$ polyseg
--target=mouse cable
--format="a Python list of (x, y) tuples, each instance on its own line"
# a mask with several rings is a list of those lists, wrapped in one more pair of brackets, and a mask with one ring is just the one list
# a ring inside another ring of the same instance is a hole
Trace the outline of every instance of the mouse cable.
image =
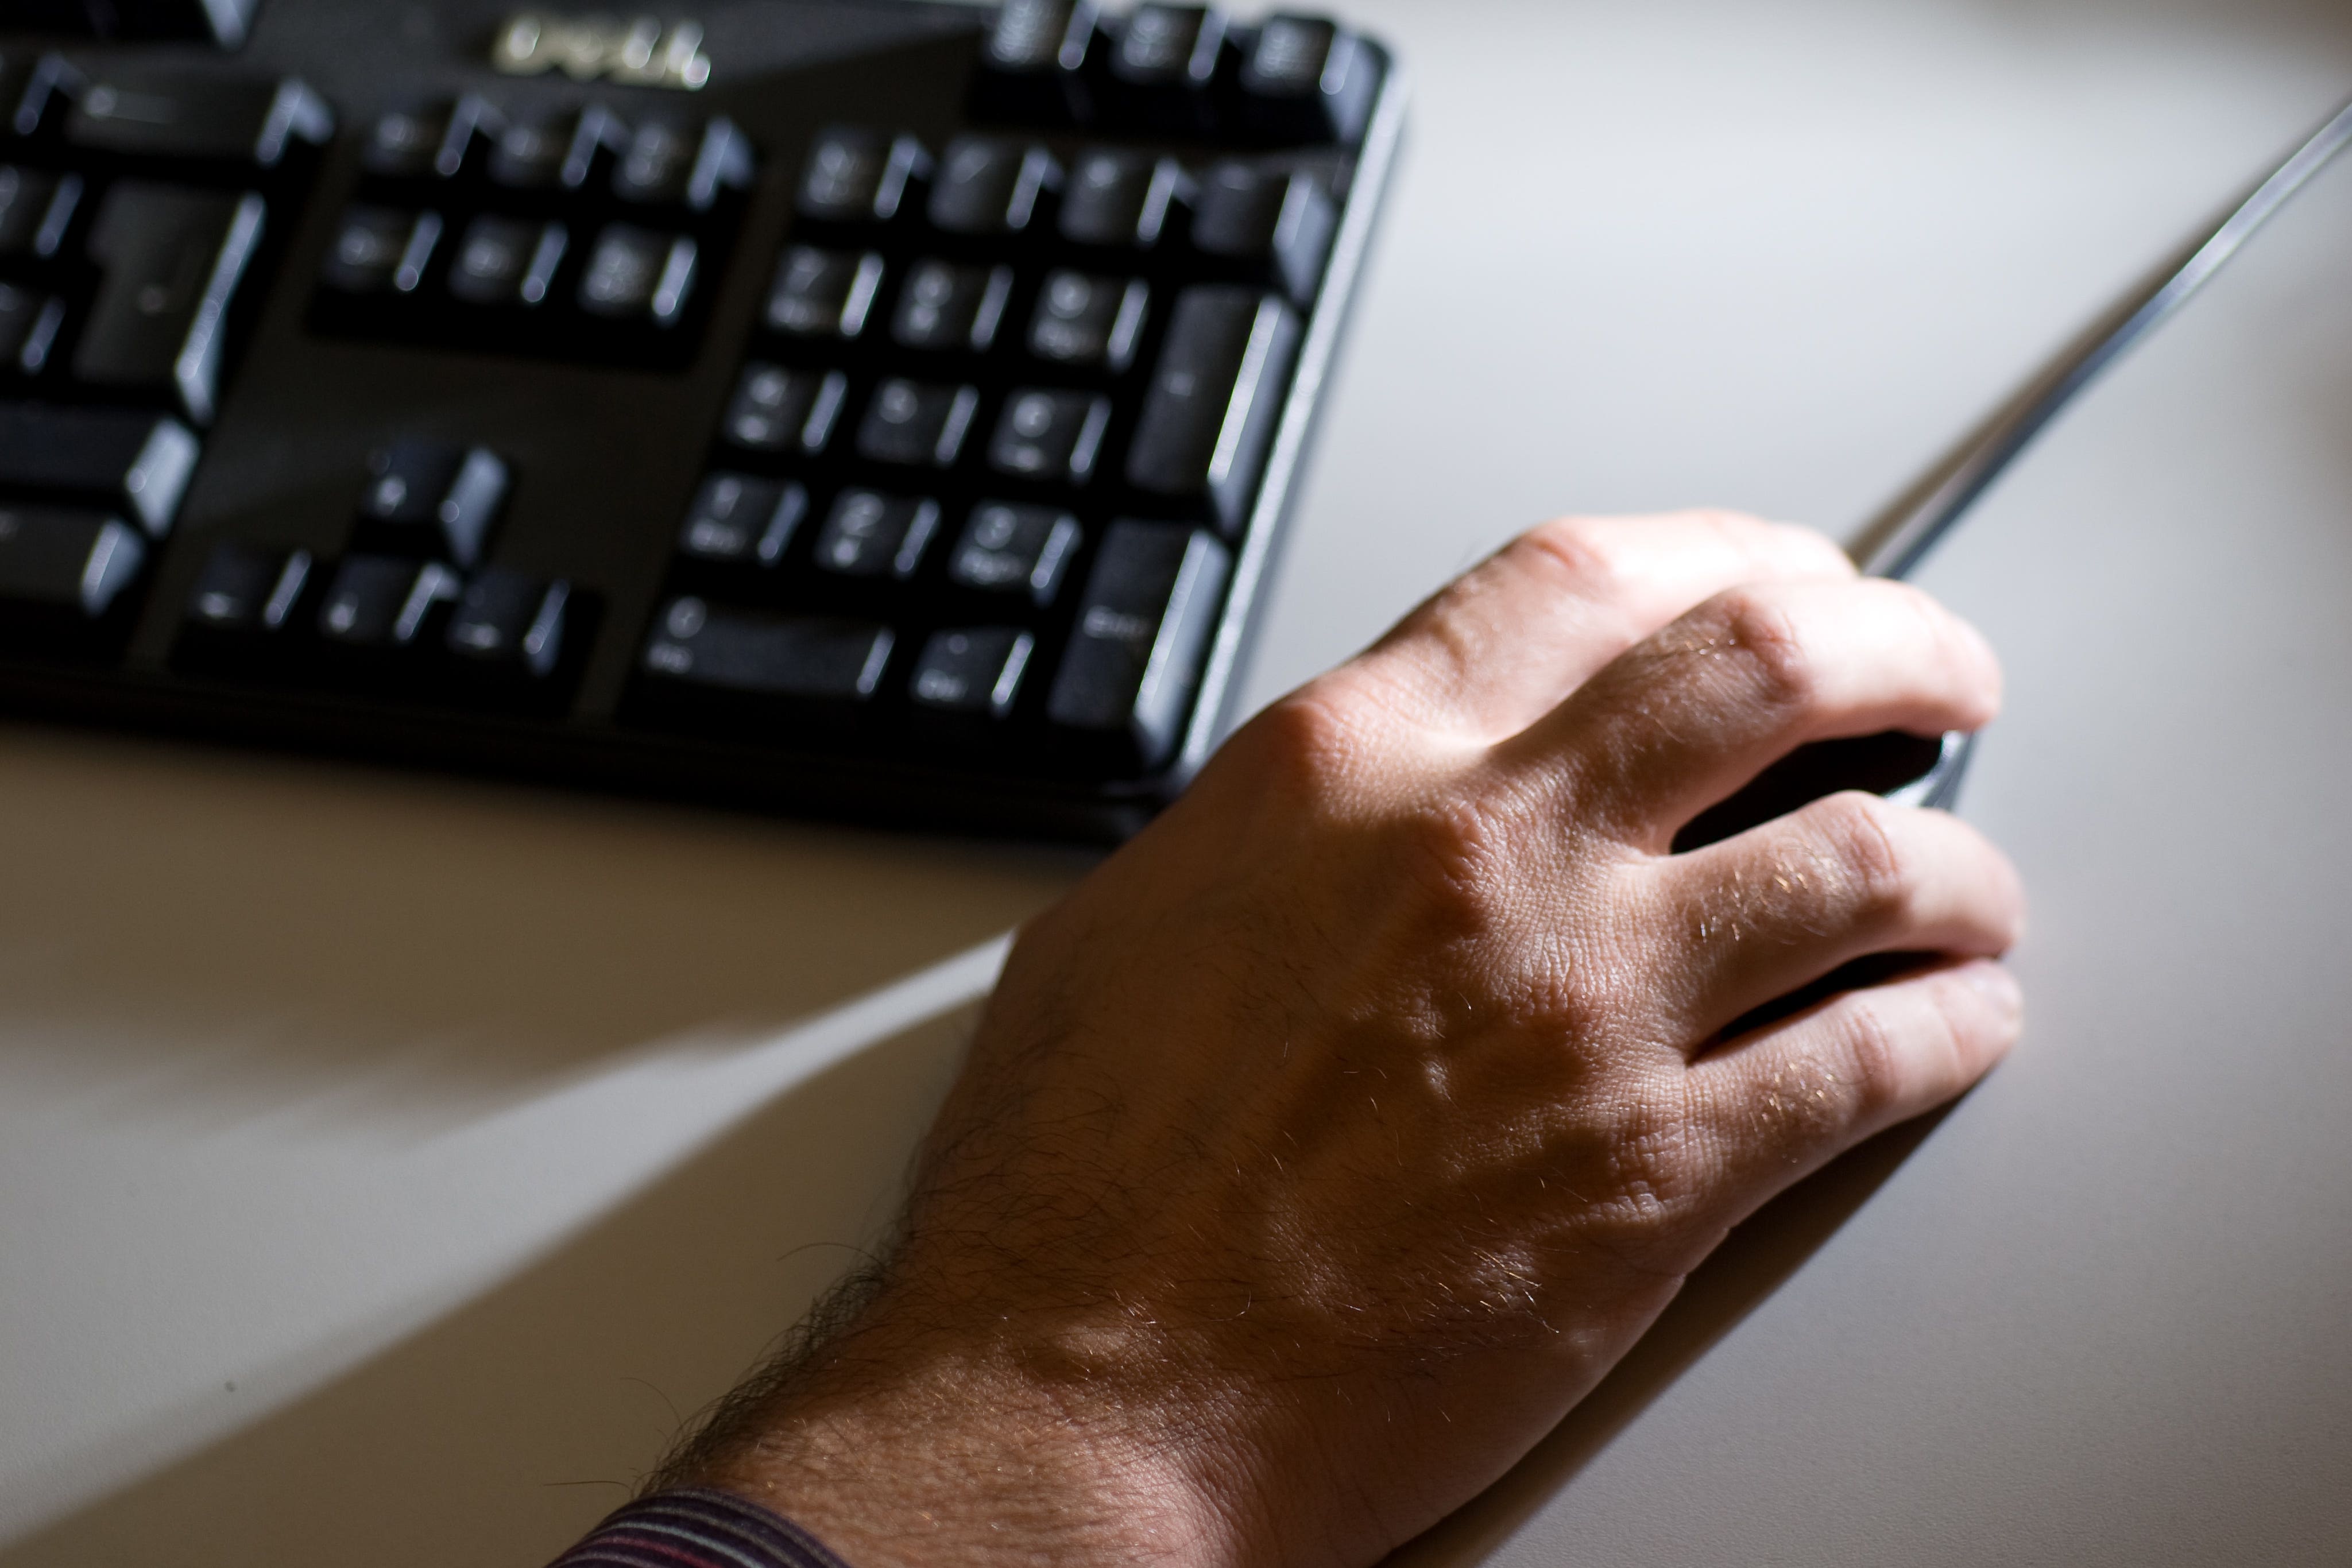
[(2168, 319), (2231, 257), (2258, 229), (2352, 139), (2352, 104), (2347, 104), (2210, 229), (2119, 300), (1896, 501), (1865, 526), (1848, 552), (1869, 576), (1906, 578), (2055, 415), (2116, 359)]

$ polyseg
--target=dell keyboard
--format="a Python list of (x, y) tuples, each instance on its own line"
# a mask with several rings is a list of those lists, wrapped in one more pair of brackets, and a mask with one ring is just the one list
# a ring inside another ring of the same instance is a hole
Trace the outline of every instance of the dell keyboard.
[(1402, 126), (1402, 89), (1381, 47), (1330, 19), (1282, 14), (1245, 22), (1204, 6), (740, 0), (635, 20), (442, 0), (0, 0), (0, 708), (10, 713), (898, 824), (1098, 839), (1129, 832), (1179, 791), (1220, 733)]

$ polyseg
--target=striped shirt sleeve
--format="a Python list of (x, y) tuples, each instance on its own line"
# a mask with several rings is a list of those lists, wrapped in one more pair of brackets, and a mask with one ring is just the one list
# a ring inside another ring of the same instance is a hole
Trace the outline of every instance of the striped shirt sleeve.
[(713, 1490), (681, 1490), (657, 1493), (624, 1506), (554, 1563), (551, 1568), (846, 1568), (840, 1559), (796, 1525), (742, 1498)]

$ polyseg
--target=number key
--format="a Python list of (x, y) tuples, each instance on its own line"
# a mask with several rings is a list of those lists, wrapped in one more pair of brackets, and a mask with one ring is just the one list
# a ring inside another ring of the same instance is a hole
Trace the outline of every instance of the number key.
[(963, 587), (989, 592), (1027, 591), (1040, 606), (1050, 603), (1081, 538), (1081, 529), (1075, 517), (1052, 507), (989, 502), (977, 507), (969, 519), (949, 564), (950, 580)]
[(1082, 484), (1091, 476), (1112, 409), (1108, 398), (1082, 392), (1023, 389), (1010, 397), (989, 448), (990, 464), (1002, 473), (1045, 481)]
[(1141, 279), (1122, 280), (1058, 270), (1046, 277), (1030, 329), (1029, 348), (1035, 356), (1071, 365), (1103, 368), (1115, 373), (1124, 371), (1132, 361), (1149, 303), (1149, 286)]

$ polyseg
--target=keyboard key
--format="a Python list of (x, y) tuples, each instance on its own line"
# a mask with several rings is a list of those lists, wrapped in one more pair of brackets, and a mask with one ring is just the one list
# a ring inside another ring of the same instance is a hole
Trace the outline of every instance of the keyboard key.
[(61, 298), (0, 284), (0, 364), (26, 375), (37, 375), (44, 369), (66, 319), (67, 307)]
[(980, 402), (977, 388), (890, 379), (879, 383), (858, 430), (856, 446), (860, 455), (879, 462), (944, 468), (954, 465)]
[(578, 294), (581, 309), (606, 319), (645, 318), (665, 327), (679, 319), (694, 282), (698, 254), (693, 237), (656, 233), (631, 225), (612, 224), (601, 231), (582, 276)]
[(1013, 0), (1000, 7), (989, 31), (972, 95), (975, 118), (1003, 122), (1053, 125), (1087, 118), (1091, 106), (1085, 73), (1096, 57), (1101, 31), (1097, 8), (1084, 0)]
[(932, 500), (885, 496), (870, 490), (854, 489), (843, 492), (835, 504), (814, 546), (814, 558), (819, 568), (844, 575), (871, 577), (887, 574), (904, 580), (914, 573), (940, 520), (940, 507)]
[(1192, 181), (1174, 159), (1115, 149), (1096, 149), (1081, 153), (1074, 163), (1058, 225), (1063, 237), (1076, 244), (1149, 249), (1160, 240), (1172, 208), (1190, 198)]
[(946, 232), (976, 235), (1002, 235), (1024, 232), (1033, 218), (1040, 196), (1060, 185), (1061, 167), (1045, 149), (994, 137), (963, 136), (950, 142), (942, 155), (927, 211), (930, 225)]
[(879, 254), (840, 252), (797, 245), (787, 249), (781, 259), (764, 311), (769, 328), (793, 336), (853, 339), (860, 335), (885, 274), (885, 263)]
[(383, 112), (373, 124), (362, 151), (362, 165), (368, 172), (392, 178), (425, 178), (434, 174), (436, 158), (449, 130), (453, 105), (446, 100), (435, 103), (407, 105)]
[(482, 557), (489, 531), (510, 485), (508, 465), (486, 446), (461, 448), (451, 443), (410, 438), (397, 441), (370, 456), (370, 481), (362, 494), (359, 514), (386, 538), (397, 538), (404, 549), (441, 555), (461, 566), (472, 566)]
[(431, 160), (429, 173), (438, 180), (450, 181), (482, 170), (508, 125), (502, 110), (480, 95), (468, 93), (455, 101), (441, 122), (441, 137)]
[(1140, 278), (1120, 279), (1058, 270), (1046, 276), (1027, 339), (1031, 353), (1040, 358), (1075, 366), (1121, 373), (1131, 364), (1149, 306), (1149, 286)]
[[(358, 204), (345, 210), (321, 266), (321, 280), (329, 287), (349, 293), (377, 293), (394, 289), (419, 220), (417, 214)], [(415, 273), (421, 281), (421, 258)]]
[(1266, 19), (1244, 57), (1236, 82), (1243, 103), (1242, 126), (1261, 140), (1283, 143), (1358, 143), (1364, 134), (1377, 87), (1378, 64), (1370, 48), (1360, 38), (1324, 18), (1279, 15)]
[(649, 119), (638, 124), (614, 172), (612, 190), (614, 196), (623, 201), (644, 204), (674, 202), (682, 197), (695, 151), (694, 135), (688, 127), (667, 119)]
[(520, 219), (487, 214), (472, 219), (460, 238), (446, 277), (450, 294), (473, 304), (514, 303), (521, 298), (521, 284), (540, 239), (541, 226)]
[(691, 597), (672, 600), (661, 608), (642, 661), (646, 673), (667, 680), (754, 694), (843, 702), (861, 702), (875, 694), (887, 665), (895, 638), (887, 626), (844, 619), (770, 615), (725, 610)]
[(177, 421), (141, 410), (35, 403), (0, 403), (0, 488), (75, 497), (123, 509), (151, 535), (159, 538), (168, 532), (200, 453), (197, 438)]
[(406, 648), (417, 643), (435, 610), (457, 600), (462, 588), (459, 577), (445, 565), (383, 556), (356, 555), (346, 558), (337, 568), (320, 608), (317, 623), (320, 635), (331, 642), (355, 648)]
[(750, 141), (731, 120), (721, 118), (707, 121), (682, 193), (686, 205), (698, 212), (710, 210), (726, 193), (748, 192), (753, 182), (755, 159)]
[(175, 395), (190, 418), (208, 423), (216, 407), (227, 318), (237, 288), (260, 242), (266, 209), (259, 195), (221, 193), (138, 181), (119, 181), (106, 190), (87, 243), (90, 257), (103, 268), (102, 280), (73, 358), (76, 377), (100, 385)]
[(1112, 410), (1108, 397), (1083, 392), (1023, 389), (1010, 394), (987, 454), (991, 465), (1004, 474), (1050, 483), (1084, 484), (1092, 475)]
[(1214, 78), (1226, 33), (1226, 20), (1221, 12), (1206, 6), (1145, 4), (1132, 11), (1108, 64), (1113, 77), (1139, 88), (1174, 88), (1205, 90)]
[(79, 96), (65, 124), (65, 138), (78, 146), (116, 154), (242, 162), (262, 168), (276, 168), (293, 147), (323, 145), (333, 133), (333, 115), (324, 99), (297, 78), (276, 80), (156, 71), (126, 71), (97, 78)]
[(89, 89), (89, 79), (80, 68), (60, 54), (51, 53), (41, 55), (30, 72), (14, 107), (10, 128), (19, 139), (49, 141), (59, 136), (77, 99)]
[(1108, 61), (1109, 75), (1127, 89), (1113, 100), (1123, 120), (1142, 128), (1182, 133), (1202, 131), (1213, 122), (1210, 91), (1230, 50), (1226, 19), (1221, 12), (1207, 6), (1145, 4), (1132, 10)]
[(942, 631), (930, 636), (918, 658), (909, 685), (910, 696), (920, 706), (953, 712), (979, 714), (1000, 718), (1011, 711), (1034, 646), (1031, 633), (1012, 627)]
[(1011, 267), (980, 267), (925, 259), (914, 265), (903, 285), (890, 333), (901, 346), (929, 350), (984, 352), (992, 344), (1015, 281)]
[(986, 592), (1027, 592), (1040, 607), (1050, 603), (1083, 536), (1076, 517), (1052, 507), (989, 502), (975, 507), (954, 550), (948, 570), (950, 580), (961, 586)]
[(490, 569), (476, 576), (462, 591), (443, 641), (449, 652), (478, 666), (505, 669), (540, 680), (551, 675), (560, 663), (570, 586), (562, 580), (551, 581), (505, 569)]
[(546, 189), (557, 185), (569, 145), (569, 131), (562, 116), (510, 120), (497, 136), (487, 162), (488, 177), (499, 185), (518, 189)]
[(722, 422), (722, 433), (730, 443), (751, 450), (778, 453), (795, 450), (813, 455), (821, 453), (829, 442), (848, 389), (845, 373), (790, 371), (770, 364), (754, 363), (745, 367)]
[(1297, 352), (1300, 329), (1297, 314), (1279, 299), (1243, 287), (1200, 285), (1179, 295), (1127, 461), (1126, 478), (1140, 490), (1204, 503), (1228, 534), (1236, 533), (1244, 522)]
[(147, 551), (138, 532), (123, 521), (102, 512), (62, 507), (13, 505), (0, 507), (0, 602), (70, 612), (93, 620), (103, 615), (140, 573)]
[(0, 166), (0, 255), (47, 257), (58, 253), (84, 190), (84, 182), (78, 173), (57, 174), (9, 166)]
[(1336, 231), (1338, 210), (1319, 180), (1309, 172), (1273, 169), (1238, 160), (1215, 164), (1202, 180), (1192, 233), (1193, 246), (1208, 255), (1269, 264), (1294, 299), (1304, 305), (1312, 300)]
[(930, 156), (912, 136), (887, 137), (872, 131), (837, 128), (822, 132), (811, 151), (798, 193), (798, 209), (803, 216), (822, 221), (847, 223), (887, 222), (897, 215), (911, 183), (929, 175)]
[(184, 611), (187, 622), (215, 631), (275, 632), (285, 625), (310, 576), (313, 560), (307, 551), (270, 549), (232, 541), (217, 545), (205, 561)]
[(727, 563), (756, 562), (772, 567), (779, 560), (809, 507), (808, 491), (800, 484), (729, 473), (709, 475), (699, 487), (679, 535), (679, 552), (700, 559)]
[(1111, 523), (1084, 591), (1073, 634), (1048, 696), (1047, 716), (1057, 725), (1126, 741), (1130, 763), (1148, 768), (1162, 765), (1176, 750), (1231, 565), (1224, 548), (1208, 534), (1177, 524), (1123, 520)]

